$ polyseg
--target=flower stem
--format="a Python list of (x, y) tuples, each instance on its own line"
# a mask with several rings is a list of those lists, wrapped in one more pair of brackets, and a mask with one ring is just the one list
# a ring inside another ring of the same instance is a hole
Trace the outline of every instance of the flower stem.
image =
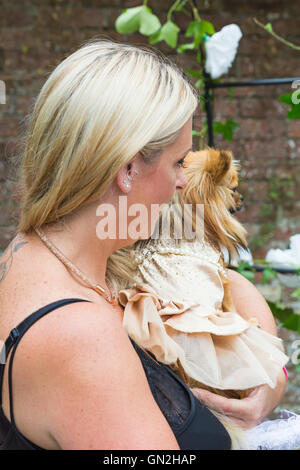
[(194, 18), (194, 19), (199, 21), (201, 20), (196, 4), (196, 2), (192, 0), (190, 0), (191, 7), (193, 12)]
[(287, 46), (292, 48), (296, 50), (300, 50), (300, 46), (298, 46), (286, 40), (274, 32), (269, 30), (260, 22), (255, 18), (253, 18), (254, 22), (259, 26), (261, 27), (278, 40), (283, 43)]
[(167, 14), (167, 21), (171, 21), (171, 17), (173, 12), (179, 5), (181, 1), (182, 0), (176, 0), (175, 2), (170, 8)]

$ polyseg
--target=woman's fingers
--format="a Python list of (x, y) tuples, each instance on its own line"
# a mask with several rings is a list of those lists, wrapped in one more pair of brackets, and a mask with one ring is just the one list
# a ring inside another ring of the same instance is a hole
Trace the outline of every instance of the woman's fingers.
[(231, 413), (233, 407), (231, 401), (235, 401), (239, 402), (240, 400), (229, 399), (203, 389), (197, 388), (193, 388), (192, 391), (195, 396), (205, 405), (216, 411), (221, 412), (227, 415), (227, 414)]
[(252, 392), (252, 395), (246, 398), (240, 400), (236, 399), (229, 399), (203, 389), (193, 388), (192, 393), (206, 406), (212, 410), (226, 416), (241, 427), (246, 429), (251, 428), (257, 425), (259, 421), (258, 417), (260, 414), (260, 401), (257, 393)]

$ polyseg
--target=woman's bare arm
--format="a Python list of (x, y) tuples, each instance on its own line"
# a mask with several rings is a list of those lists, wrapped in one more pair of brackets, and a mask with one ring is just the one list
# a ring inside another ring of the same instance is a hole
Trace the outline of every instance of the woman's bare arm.
[[(106, 309), (93, 304), (83, 306), (77, 305), (63, 307), (68, 310), (60, 320), (59, 333), (52, 335), (52, 342), (48, 345), (47, 362), (48, 375), (46, 387), (48, 391), (47, 408), (50, 414), (49, 432), (61, 449), (158, 449), (179, 450), (178, 443), (168, 423), (153, 398), (140, 360), (118, 318), (114, 318), (115, 313), (109, 305)], [(62, 336), (61, 331), (65, 332)]]
[(251, 317), (256, 317), (262, 329), (276, 336), (277, 336), (276, 322), (275, 321), (272, 313), (265, 299), (256, 287), (242, 275), (234, 270), (228, 269), (228, 277), (230, 281), (230, 289), (234, 305), (238, 313), (248, 321)]
[[(221, 412), (233, 419), (240, 426), (246, 428), (251, 428), (258, 424), (266, 418), (280, 402), (285, 392), (286, 386), (286, 380), (284, 372), (282, 370), (278, 376), (276, 388), (272, 389), (266, 385), (260, 386), (254, 389), (250, 395), (242, 400), (227, 399), (202, 389), (193, 389), (194, 395), (206, 405), (211, 408)], [(231, 283), (230, 287), (234, 305), (238, 313), (247, 320), (251, 318), (256, 317), (262, 329), (276, 336), (277, 336), (276, 324), (271, 311), (267, 303), (256, 287), (242, 275), (232, 270), (228, 270), (228, 276)]]

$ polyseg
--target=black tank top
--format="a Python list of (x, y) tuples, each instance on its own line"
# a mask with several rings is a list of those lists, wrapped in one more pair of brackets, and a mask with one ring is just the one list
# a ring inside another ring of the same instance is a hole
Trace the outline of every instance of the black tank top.
[[(211, 412), (200, 403), (181, 379), (167, 365), (154, 361), (150, 356), (155, 357), (149, 352), (150, 357), (131, 339), (132, 344), (142, 363), (153, 397), (167, 420), (176, 438), (180, 449), (185, 450), (229, 450), (231, 446), (231, 440), (226, 430)], [(55, 309), (74, 302), (87, 301), (82, 299), (64, 299), (49, 304), (30, 315), (15, 328), (11, 332), (5, 343), (5, 354), (0, 354), (0, 358), (7, 357), (12, 348), (8, 368), (9, 400), (11, 422), (5, 417), (2, 407), (2, 390), (3, 378), (5, 363), (0, 363), (0, 450), (44, 450), (28, 440), (16, 427), (13, 408), (12, 373), (13, 358), (17, 347), (23, 335), (36, 321)]]

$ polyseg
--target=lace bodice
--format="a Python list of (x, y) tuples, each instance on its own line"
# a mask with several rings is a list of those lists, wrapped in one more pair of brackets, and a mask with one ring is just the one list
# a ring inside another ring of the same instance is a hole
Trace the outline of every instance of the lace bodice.
[(166, 301), (172, 300), (180, 302), (199, 303), (199, 293), (200, 289), (206, 293), (205, 298), (205, 306), (215, 309), (221, 307), (224, 292), (219, 272), (226, 276), (226, 271), (219, 262), (220, 254), (204, 241), (198, 241), (193, 243), (181, 241), (180, 246), (170, 239), (166, 241), (160, 241), (154, 246), (147, 246), (136, 252), (135, 260), (137, 268), (137, 274), (136, 279), (138, 283), (145, 283), (153, 288), (158, 295)]

